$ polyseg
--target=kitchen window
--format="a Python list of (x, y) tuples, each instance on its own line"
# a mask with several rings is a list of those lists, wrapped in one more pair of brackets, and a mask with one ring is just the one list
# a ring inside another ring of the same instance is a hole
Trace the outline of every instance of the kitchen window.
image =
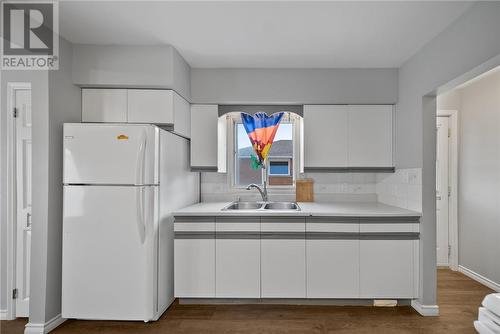
[(234, 136), (233, 146), (234, 144), (234, 165), (233, 181), (234, 187), (245, 187), (249, 184), (254, 183), (259, 185), (263, 184), (263, 178), (267, 178), (269, 187), (293, 187), (296, 173), (294, 169), (297, 164), (295, 162), (298, 150), (298, 140), (296, 140), (299, 127), (297, 123), (301, 116), (289, 113), (285, 113), (280, 124), (266, 162), (266, 168), (263, 173), (262, 167), (256, 170), (251, 168), (251, 157), (256, 155), (243, 125), (241, 121), (241, 117), (236, 113), (232, 116), (234, 128), (233, 134)]

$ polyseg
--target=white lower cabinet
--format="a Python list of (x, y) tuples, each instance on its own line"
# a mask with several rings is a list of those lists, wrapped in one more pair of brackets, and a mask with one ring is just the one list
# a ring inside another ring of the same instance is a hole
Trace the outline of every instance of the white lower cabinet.
[(306, 298), (306, 270), (305, 247), (305, 218), (261, 218), (261, 298)]
[[(416, 277), (418, 241), (413, 239), (407, 235), (418, 232), (418, 223), (409, 224), (389, 222), (381, 223), (363, 223), (362, 219), (360, 226), (361, 237), (360, 244), (360, 298), (417, 298), (415, 286), (417, 283)], [(382, 233), (385, 235), (376, 239), (367, 238), (365, 233)], [(404, 234), (407, 236), (400, 236)]]
[(186, 298), (213, 298), (216, 296), (215, 291), (215, 266), (216, 262), (215, 257), (215, 220), (213, 217), (209, 218), (197, 217), (191, 217), (187, 218), (176, 218), (174, 225), (175, 236), (174, 245), (174, 291), (175, 297)]
[(359, 224), (357, 219), (342, 218), (338, 219), (334, 218), (307, 218), (306, 229), (307, 236), (306, 245), (307, 281), (307, 298), (359, 298), (359, 241), (358, 237), (359, 229)]
[(216, 298), (260, 298), (260, 221), (259, 217), (242, 218), (218, 217), (216, 223)]
[(308, 298), (315, 299), (328, 298), (357, 299), (410, 299), (418, 297), (418, 247), (419, 219), (415, 218), (294, 217), (176, 217), (174, 226), (175, 234), (175, 296), (181, 298), (292, 298), (297, 299)]

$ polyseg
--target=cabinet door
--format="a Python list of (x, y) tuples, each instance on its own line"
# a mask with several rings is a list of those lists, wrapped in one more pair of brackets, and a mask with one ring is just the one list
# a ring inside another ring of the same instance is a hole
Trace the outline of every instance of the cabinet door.
[(361, 106), (349, 106), (348, 116), (349, 115), (348, 139), (349, 147), (349, 165), (352, 167), (393, 167), (393, 125), (392, 121), (393, 113), (393, 106), (387, 105), (372, 106), (366, 105)]
[(253, 217), (230, 218), (218, 217), (216, 221), (216, 298), (260, 298), (260, 219)]
[(178, 134), (187, 138), (190, 138), (191, 129), (190, 126), (191, 117), (190, 116), (190, 105), (188, 101), (187, 101), (178, 94), (174, 92), (173, 95), (174, 122), (174, 132)]
[(261, 298), (306, 298), (306, 275), (305, 252), (305, 218), (262, 218), (261, 223)]
[(357, 219), (342, 218), (343, 219), (327, 218), (307, 218), (306, 229), (307, 238), (306, 242), (307, 266), (307, 298), (359, 298), (359, 242), (358, 238), (359, 228), (359, 224)]
[(402, 224), (392, 221), (385, 223), (364, 223), (361, 219), (360, 230), (361, 235), (360, 246), (360, 298), (412, 298), (416, 297), (415, 291), (416, 277), (415, 278), (418, 241), (410, 236), (418, 231), (418, 224)]
[(82, 122), (127, 122), (127, 89), (82, 89)]
[(315, 168), (348, 167), (348, 141), (347, 129), (348, 119), (347, 106), (337, 105), (304, 105), (304, 166), (305, 170)]
[(173, 96), (174, 92), (171, 90), (154, 90), (132, 89), (128, 89), (128, 123), (141, 123), (164, 124), (174, 124)]
[(215, 298), (215, 223), (213, 218), (193, 217), (182, 219), (176, 218), (174, 225), (175, 236), (174, 245), (174, 289), (175, 297), (184, 298)]
[(217, 171), (218, 149), (218, 105), (191, 105), (191, 167), (198, 170)]

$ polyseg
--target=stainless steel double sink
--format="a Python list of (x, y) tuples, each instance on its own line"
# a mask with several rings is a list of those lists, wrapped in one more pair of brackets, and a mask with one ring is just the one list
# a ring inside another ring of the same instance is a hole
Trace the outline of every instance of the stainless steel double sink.
[(293, 202), (250, 202), (234, 201), (227, 206), (222, 209), (223, 211), (230, 210), (252, 210), (256, 211), (261, 210), (283, 210), (300, 211), (300, 208), (297, 203)]

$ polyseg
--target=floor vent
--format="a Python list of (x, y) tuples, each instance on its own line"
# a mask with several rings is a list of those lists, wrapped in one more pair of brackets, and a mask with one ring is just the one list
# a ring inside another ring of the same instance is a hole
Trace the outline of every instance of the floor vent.
[(390, 300), (386, 299), (382, 300), (376, 300), (376, 298), (373, 302), (373, 306), (378, 307), (396, 307), (397, 305), (397, 300)]

